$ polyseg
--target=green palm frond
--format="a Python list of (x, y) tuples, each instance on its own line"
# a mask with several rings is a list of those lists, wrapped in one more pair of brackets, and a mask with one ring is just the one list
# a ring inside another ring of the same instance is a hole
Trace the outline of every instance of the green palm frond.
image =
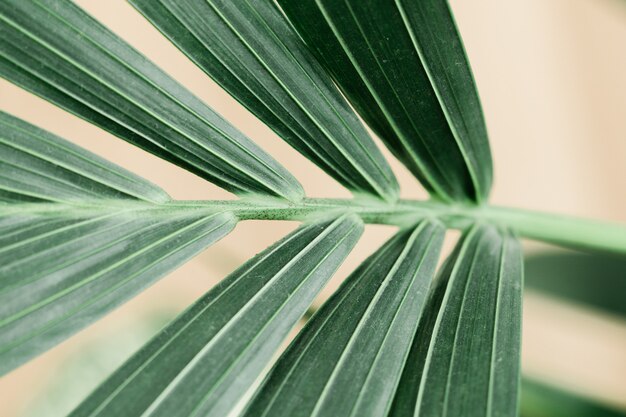
[[(443, 227), (424, 221), (416, 228), (401, 231), (367, 260), (360, 267), (312, 318), (277, 363), (250, 404), (245, 416), (350, 415), (383, 415), (391, 403), (404, 361), (409, 350), (411, 338), (417, 326), (415, 318), (420, 316), (437, 261), (443, 238)], [(358, 356), (358, 361), (349, 359)]]
[(247, 390), (263, 370), (275, 351), (355, 244), (362, 231), (362, 223), (354, 216), (343, 216), (338, 219), (304, 226), (249, 261), (206, 294), (158, 335), (115, 373), (74, 412), (72, 416), (119, 415), (139, 415), (146, 413), (157, 416), (187, 415), (224, 416)]
[(278, 0), (282, 7), (350, 100), (399, 160), (404, 163), (429, 191), (441, 199), (482, 201), (486, 199), (491, 188), (492, 166), (490, 151), (480, 105), (466, 57), (446, 1), (352, 0), (295, 1)]
[(41, 1), (15, 1), (3, 1), (0, 5), (0, 73), (9, 80), (137, 146), (178, 165), (237, 194), (270, 194), (296, 200), (304, 194), (293, 176), (256, 145), (193, 95), (134, 49), (70, 1), (47, 0)]
[[(463, 236), (452, 256), (446, 262), (431, 295), (430, 314), (421, 321), (403, 377), (407, 383), (401, 383), (390, 416), (421, 415), (440, 415), (487, 416), (515, 415), (519, 407), (520, 358), (522, 271), (522, 251), (515, 238), (490, 226), (477, 225)], [(429, 345), (424, 345), (424, 340), (430, 340)]]
[(0, 244), (0, 373), (5, 373), (66, 338), (133, 296), (231, 231), (238, 220), (230, 213), (200, 211), (182, 207), (169, 206), (169, 196), (158, 187), (70, 143), (4, 113), (0, 113)]
[[(69, 0), (6, 0), (0, 3), (0, 76), (144, 150), (181, 167), (237, 195), (228, 201), (176, 201), (155, 185), (52, 134), (7, 114), (0, 112), (0, 373), (5, 374), (97, 320), (230, 232), (240, 220), (299, 220), (301, 227), (245, 263), (176, 318), (96, 389), (71, 415), (76, 416), (226, 416), (239, 409), (246, 416), (320, 417), (516, 416), (519, 408), (522, 257), (517, 235), (574, 247), (626, 254), (626, 226), (487, 205), (492, 179), (492, 162), (482, 110), (462, 41), (446, 0), (360, 0), (130, 0), (135, 7), (200, 68), (284, 140), (354, 194), (354, 199), (307, 198), (297, 179), (257, 145), (136, 50)], [(280, 355), (281, 345), (357, 242), (366, 222), (399, 227), (395, 235), (356, 269)], [(399, 200), (399, 185), (368, 130), (368, 126), (432, 195), (428, 201)], [(436, 268), (446, 229), (460, 229), (463, 236), (438, 272)]]
[(348, 188), (357, 192), (375, 194), (391, 201), (397, 198), (398, 186), (389, 166), (366, 131), (334, 85), (331, 79), (317, 62), (285, 18), (272, 2), (212, 0), (204, 2), (167, 0), (158, 2), (137, 0), (132, 3), (184, 52), (212, 78), (296, 149)]

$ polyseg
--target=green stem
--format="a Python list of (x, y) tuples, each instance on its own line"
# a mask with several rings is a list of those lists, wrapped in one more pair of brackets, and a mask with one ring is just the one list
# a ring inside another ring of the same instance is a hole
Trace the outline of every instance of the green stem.
[(301, 221), (348, 212), (356, 213), (367, 223), (407, 226), (425, 218), (437, 219), (449, 227), (462, 230), (476, 222), (493, 223), (513, 230), (523, 237), (570, 247), (616, 252), (626, 254), (626, 225), (552, 214), (494, 206), (473, 206), (449, 204), (433, 201), (403, 200), (393, 203), (367, 198), (343, 199), (325, 199), (309, 198), (296, 203), (276, 198), (252, 197), (235, 200), (207, 201), (175, 201), (162, 205), (131, 201), (104, 201), (82, 202), (76, 205), (34, 203), (0, 206), (0, 215), (33, 213), (57, 213), (76, 214), (80, 212), (109, 211), (117, 209), (130, 210), (155, 210), (164, 214), (189, 210), (197, 210), (212, 213), (219, 211), (230, 211), (242, 220), (292, 220)]
[(514, 230), (521, 236), (528, 238), (576, 248), (616, 252), (626, 254), (626, 224), (613, 223), (562, 215), (500, 207), (485, 207), (485, 219), (500, 223)]
[(436, 218), (450, 228), (464, 229), (477, 221), (492, 223), (512, 229), (523, 237), (575, 248), (617, 252), (626, 254), (626, 225), (518, 209), (494, 206), (473, 206), (453, 205), (431, 201), (401, 200), (394, 204), (368, 199), (306, 199), (299, 203), (287, 203), (282, 200), (244, 200), (219, 202), (226, 209), (234, 209), (235, 213), (242, 219), (304, 220), (308, 218), (349, 211), (355, 212), (367, 223), (388, 224), (401, 226), (411, 224), (423, 218)]

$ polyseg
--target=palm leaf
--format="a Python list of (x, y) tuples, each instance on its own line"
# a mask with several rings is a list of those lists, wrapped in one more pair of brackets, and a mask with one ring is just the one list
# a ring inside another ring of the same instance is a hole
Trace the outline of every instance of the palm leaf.
[(622, 409), (621, 410), (586, 397), (574, 394), (543, 383), (525, 378), (522, 385), (521, 417), (626, 417), (626, 411)]
[(551, 250), (527, 256), (525, 260), (525, 287), (531, 290), (541, 292), (558, 300), (563, 300), (577, 303), (626, 318), (626, 304), (623, 299), (626, 292), (626, 257), (608, 253), (586, 253), (573, 251)]
[[(132, 4), (205, 72), (287, 142), (362, 199), (305, 199), (298, 181), (267, 154), (169, 76), (69, 0), (7, 0), (0, 3), (0, 75), (117, 136), (245, 198), (225, 201), (174, 201), (159, 187), (47, 132), (0, 112), (0, 374), (5, 373), (82, 329), (231, 231), (240, 219), (304, 220), (301, 227), (242, 266), (184, 312), (122, 366), (73, 412), (73, 416), (225, 416), (244, 407), (247, 417), (266, 416), (513, 416), (518, 414), (522, 268), (520, 247), (509, 226), (524, 236), (569, 245), (624, 252), (623, 226), (483, 205), (492, 183), (492, 163), (482, 111), (462, 42), (446, 0), (365, 0), (131, 0)], [(278, 348), (361, 236), (364, 222), (399, 225), (402, 229), (353, 273), (308, 324), (262, 380)], [(398, 184), (357, 113), (433, 195), (431, 201), (398, 200)], [(466, 231), (434, 281), (444, 226)], [(261, 384), (250, 404), (242, 403), (257, 382)]]
[(237, 222), (232, 214), (192, 210), (172, 207), (165, 203), (170, 199), (162, 190), (140, 178), (50, 134), (4, 113), (0, 113), (0, 375), (8, 371), (66, 338), (106, 313), (228, 233)]
[(354, 272), (328, 302), (316, 313), (275, 366), (245, 413), (248, 417), (310, 416), (385, 416), (391, 403), (410, 345), (436, 265), (443, 238), (444, 230), (441, 226), (425, 221), (416, 228), (399, 232)]
[(334, 220), (305, 225), (249, 261), (199, 300), (158, 335), (116, 372), (75, 411), (72, 416), (137, 416), (149, 414), (153, 416), (196, 415), (224, 417), (233, 408), (263, 370), (282, 341), (304, 313), (315, 296), (353, 247), (362, 231), (362, 222), (356, 216), (344, 216)]
[(429, 303), (430, 314), (425, 315), (420, 324), (390, 415), (394, 417), (419, 415), (434, 416), (515, 416), (518, 412), (520, 353), (522, 270), (521, 249), (516, 239), (507, 232), (499, 232), (495, 227), (477, 225), (466, 234), (444, 266), (432, 291)]
[(257, 146), (189, 92), (143, 56), (68, 0), (0, 1), (0, 76), (25, 88), (95, 124), (129, 142), (238, 194), (270, 194), (296, 200), (304, 194), (294, 177)]
[(133, 0), (133, 4), (201, 68), (231, 94), (295, 148), (348, 188), (356, 192), (375, 194), (389, 200), (397, 198), (398, 186), (388, 165), (366, 131), (327, 75), (271, 0), (242, 1), (212, 0), (159, 1)]
[(166, 203), (171, 198), (157, 186), (79, 147), (4, 112), (0, 113), (0, 202), (9, 203), (39, 202), (56, 203), (72, 203), (99, 200), (143, 201), (149, 203)]
[(488, 141), (480, 105), (462, 43), (445, 0), (433, 0), (414, 2), (383, 0), (308, 0), (302, 1), (278, 0), (282, 8), (356, 108), (392, 151), (422, 182), (427, 189), (442, 199), (484, 201), (491, 187), (492, 165)]

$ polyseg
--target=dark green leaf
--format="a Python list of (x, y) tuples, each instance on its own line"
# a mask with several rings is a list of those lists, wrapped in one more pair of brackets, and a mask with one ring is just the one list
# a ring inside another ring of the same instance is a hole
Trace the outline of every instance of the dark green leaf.
[(148, 182), (48, 133), (0, 112), (0, 374), (5, 373), (68, 337), (132, 296), (228, 233), (237, 221), (232, 215), (193, 210), (168, 204), (169, 197), (161, 190)]
[(454, 261), (458, 256), (461, 245), (457, 245), (453, 253), (446, 259), (430, 289), (423, 314), (420, 318), (416, 333), (413, 337), (411, 349), (407, 358), (400, 382), (396, 391), (389, 417), (413, 417), (418, 415), (416, 411), (416, 404), (425, 362), (428, 352), (429, 342), (432, 338), (433, 331), (446, 289), (447, 279), (450, 275), (454, 266)]
[(492, 163), (486, 131), (478, 97), (462, 44), (446, 1), (440, 0), (402, 1), (380, 0), (277, 0), (319, 59), (327, 68), (355, 107), (394, 153), (422, 182), (428, 190), (443, 199), (484, 201), (489, 193), (492, 177)]
[(475, 226), (463, 238), (444, 266), (431, 293), (428, 310), (420, 324), (392, 408), (391, 417), (422, 416), (515, 416), (518, 412), (520, 354), (522, 265), (521, 248), (516, 239), (507, 232), (501, 233), (492, 226)]
[(237, 403), (270, 361), (275, 351), (356, 242), (362, 231), (362, 222), (354, 216), (344, 216), (336, 220), (304, 226), (252, 259), (210, 291), (158, 335), (115, 373), (74, 412), (71, 416), (188, 416), (193, 415), (224, 417)]
[(626, 292), (626, 257), (612, 254), (600, 253), (586, 253), (570, 251), (551, 251), (531, 255), (525, 258), (525, 286), (529, 289), (543, 292), (557, 298), (580, 303), (617, 315), (626, 316), (626, 303), (624, 299)]
[(170, 200), (169, 196), (161, 189), (145, 180), (81, 148), (6, 113), (0, 111), (0, 203), (33, 202), (84, 202), (88, 200), (140, 200), (156, 203), (163, 203)]
[(445, 230), (439, 225), (426, 221), (416, 228), (399, 232), (354, 272), (334, 295), (313, 317), (276, 364), (244, 415), (250, 417), (345, 416), (386, 416), (399, 380), (436, 266)]
[(626, 411), (622, 410), (621, 411), (608, 406), (603, 405), (593, 400), (579, 396), (533, 380), (524, 379), (522, 384), (521, 407), (521, 417), (626, 417)]
[(257, 146), (179, 84), (119, 38), (68, 0), (9, 0), (0, 2), (0, 75), (120, 137), (138, 146), (238, 194), (255, 193), (277, 195), (294, 200), (300, 198), (303, 193), (299, 184), (288, 172)]
[(133, 4), (201, 68), (238, 100), (295, 148), (348, 188), (357, 192), (376, 194), (389, 200), (397, 198), (398, 186), (389, 167), (378, 149), (326, 73), (310, 54), (304, 44), (271, 0), (240, 1), (220, 0), (160, 0), (130, 0)]

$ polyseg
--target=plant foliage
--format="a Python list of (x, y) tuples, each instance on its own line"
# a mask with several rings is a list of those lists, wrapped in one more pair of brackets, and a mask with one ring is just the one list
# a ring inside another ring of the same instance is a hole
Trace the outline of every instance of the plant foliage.
[[(618, 226), (495, 209), (485, 205), (492, 184), (492, 162), (482, 111), (463, 45), (446, 0), (360, 0), (130, 0), (134, 6), (198, 66), (283, 139), (356, 195), (350, 200), (307, 199), (298, 181), (268, 154), (137, 51), (69, 0), (7, 0), (0, 2), (0, 76), (143, 149), (238, 195), (232, 201), (173, 201), (162, 189), (60, 138), (5, 113), (0, 114), (0, 373), (6, 373), (85, 327), (230, 232), (238, 222), (248, 219), (300, 220), (300, 228), (245, 263), (176, 318), (96, 389), (71, 415), (76, 416), (225, 416), (238, 407), (248, 416), (515, 416), (518, 412), (522, 271), (521, 250), (515, 233), (563, 243), (626, 252), (626, 233)], [(280, 345), (357, 242), (365, 222), (399, 225), (398, 233), (367, 259), (320, 309), (277, 360)], [(431, 194), (430, 201), (400, 201), (397, 181), (361, 118)], [(437, 275), (436, 267), (447, 227), (462, 229), (462, 238)]]

